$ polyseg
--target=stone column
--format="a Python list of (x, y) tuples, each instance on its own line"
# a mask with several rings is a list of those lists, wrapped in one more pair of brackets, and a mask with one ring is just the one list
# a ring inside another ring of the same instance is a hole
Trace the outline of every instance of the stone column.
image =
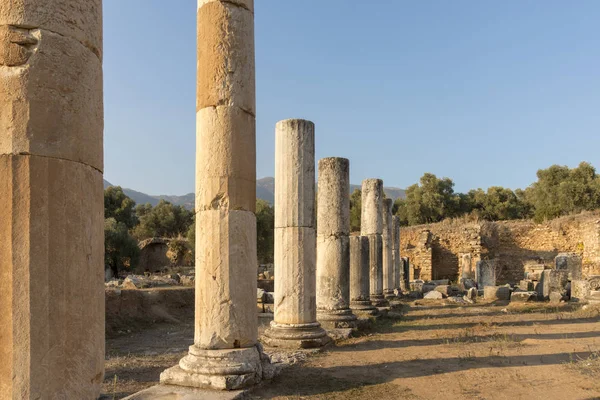
[(199, 0), (197, 14), (196, 184), (196, 275), (195, 330), (194, 343), (178, 365), (161, 373), (161, 383), (185, 386), (236, 389), (257, 383), (261, 378), (261, 354), (257, 339), (256, 292), (257, 256), (256, 252), (255, 185), (255, 93), (253, 0)]
[(274, 320), (263, 336), (263, 342), (269, 346), (289, 348), (313, 348), (322, 346), (330, 341), (324, 330), (317, 321), (316, 300), (316, 250), (315, 221), (315, 200), (314, 123), (305, 120), (291, 119), (278, 122), (276, 126), (275, 149), (275, 254), (274, 262), (275, 272), (275, 305)]
[(395, 299), (394, 288), (393, 254), (393, 227), (392, 216), (393, 200), (389, 198), (383, 199), (382, 218), (383, 225), (382, 223), (383, 257), (383, 292), (386, 299), (389, 300)]
[(317, 205), (318, 214), (317, 221), (317, 318), (322, 325), (329, 329), (356, 327), (356, 317), (349, 308), (350, 298), (350, 260), (349, 237), (350, 226), (349, 211), (349, 159), (332, 157), (319, 160), (318, 198)]
[(367, 179), (362, 182), (361, 215), (361, 235), (368, 237), (369, 242), (370, 266), (370, 299), (374, 306), (385, 306), (388, 304), (383, 294), (383, 245), (382, 241), (383, 223), (382, 219), (383, 199), (383, 181), (379, 179)]
[(104, 371), (104, 294), (103, 131), (102, 40), (102, 1), (0, 0), (0, 397), (4, 399), (90, 399), (99, 397)]
[(369, 257), (369, 240), (367, 236), (354, 235), (349, 237), (350, 243), (350, 306), (353, 312), (358, 315), (363, 314), (373, 315), (377, 313), (377, 308), (372, 305), (370, 300), (369, 269), (370, 262)]
[(392, 221), (393, 226), (392, 233), (392, 243), (393, 261), (394, 283), (394, 289), (401, 291), (401, 285), (402, 265), (400, 255), (400, 216), (393, 216)]

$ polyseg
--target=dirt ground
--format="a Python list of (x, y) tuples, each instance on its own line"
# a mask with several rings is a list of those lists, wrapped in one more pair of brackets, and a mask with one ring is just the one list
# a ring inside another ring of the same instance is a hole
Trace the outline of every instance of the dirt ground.
[[(320, 354), (309, 358), (301, 364), (290, 366), (272, 381), (252, 390), (249, 396), (254, 399), (430, 399), (441, 398), (470, 399), (600, 399), (600, 310), (596, 307), (580, 308), (566, 304), (559, 307), (542, 304), (510, 305), (477, 304), (466, 306), (447, 305), (439, 301), (421, 301), (406, 303), (403, 309), (404, 315), (400, 320), (382, 319), (370, 332), (342, 342)], [(106, 381), (104, 385), (105, 399), (118, 399), (157, 383), (161, 370), (176, 364), (192, 341), (193, 327), (191, 321), (177, 324), (161, 324), (137, 333), (124, 333), (107, 341)]]

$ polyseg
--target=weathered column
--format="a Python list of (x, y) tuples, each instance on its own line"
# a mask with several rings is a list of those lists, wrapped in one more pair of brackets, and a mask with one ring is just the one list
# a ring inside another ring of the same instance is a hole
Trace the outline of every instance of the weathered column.
[(349, 237), (350, 226), (349, 211), (349, 159), (332, 157), (319, 160), (318, 198), (317, 205), (318, 214), (317, 221), (317, 320), (328, 329), (355, 327), (356, 317), (349, 308), (350, 298), (350, 260)]
[(103, 152), (102, 17), (102, 1), (0, 0), (0, 399), (90, 399), (99, 397), (104, 371), (104, 315)]
[(257, 257), (256, 253), (255, 186), (255, 93), (253, 0), (199, 0), (197, 12), (196, 191), (196, 273), (195, 330), (194, 343), (178, 365), (161, 373), (161, 383), (197, 387), (212, 387), (222, 389), (235, 389), (257, 383), (261, 378), (261, 355), (257, 341), (256, 292)]
[(291, 348), (312, 348), (322, 346), (330, 341), (325, 331), (317, 321), (316, 300), (316, 250), (315, 221), (315, 200), (314, 123), (305, 120), (291, 119), (278, 122), (276, 126), (275, 149), (275, 245), (274, 253), (275, 281), (275, 305), (274, 320), (263, 336), (263, 340), (268, 346)]
[(401, 291), (401, 280), (402, 270), (400, 254), (400, 216), (393, 216), (392, 222), (393, 226), (392, 233), (392, 240), (393, 260), (394, 282), (394, 289)]
[(365, 314), (372, 315), (377, 313), (377, 308), (371, 304), (370, 298), (369, 271), (370, 260), (369, 259), (369, 240), (367, 236), (354, 235), (349, 237), (350, 243), (350, 307), (355, 314)]
[(386, 299), (389, 300), (395, 299), (394, 288), (393, 254), (393, 227), (392, 216), (393, 200), (389, 198), (385, 198), (383, 201), (382, 216), (382, 227), (383, 231), (382, 235), (383, 245), (383, 292)]
[(373, 304), (377, 306), (386, 306), (387, 302), (384, 297), (383, 292), (383, 244), (382, 240), (383, 224), (382, 218), (383, 198), (383, 181), (379, 179), (367, 179), (362, 182), (361, 215), (361, 235), (368, 237), (369, 243), (370, 265), (370, 299)]

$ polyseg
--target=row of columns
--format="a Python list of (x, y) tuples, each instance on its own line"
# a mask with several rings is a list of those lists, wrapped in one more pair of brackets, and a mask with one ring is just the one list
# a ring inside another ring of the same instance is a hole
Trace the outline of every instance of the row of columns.
[[(390, 300), (396, 299), (395, 290), (400, 287), (399, 251), (399, 219), (392, 216), (392, 199), (384, 199), (383, 182), (379, 179), (368, 179), (363, 182), (362, 235), (350, 236), (349, 201), (349, 161), (344, 158), (325, 158), (318, 161), (318, 188), (315, 202), (315, 128), (312, 122), (299, 119), (290, 119), (277, 122), (275, 140), (275, 296), (274, 320), (264, 334), (263, 341), (272, 347), (301, 348), (321, 347), (330, 341), (324, 329), (352, 328), (356, 326), (357, 315), (374, 315), (378, 313), (377, 306), (388, 306)], [(317, 209), (316, 234), (315, 229), (315, 203)]]

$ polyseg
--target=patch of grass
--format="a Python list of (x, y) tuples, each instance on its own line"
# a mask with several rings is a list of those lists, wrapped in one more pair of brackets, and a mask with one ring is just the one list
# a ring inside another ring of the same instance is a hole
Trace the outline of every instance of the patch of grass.
[(570, 354), (570, 361), (567, 363), (568, 367), (584, 375), (592, 376), (596, 377), (600, 375), (600, 351), (596, 350), (591, 352), (589, 356), (585, 358), (579, 357), (581, 356)]

